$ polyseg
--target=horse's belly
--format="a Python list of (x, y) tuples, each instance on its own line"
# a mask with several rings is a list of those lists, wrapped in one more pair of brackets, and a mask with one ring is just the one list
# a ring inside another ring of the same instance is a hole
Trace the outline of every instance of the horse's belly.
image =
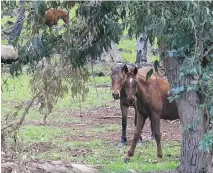
[(174, 120), (179, 119), (178, 109), (177, 109), (176, 105), (171, 105), (168, 109), (168, 107), (163, 109), (161, 112), (161, 119), (170, 120)]

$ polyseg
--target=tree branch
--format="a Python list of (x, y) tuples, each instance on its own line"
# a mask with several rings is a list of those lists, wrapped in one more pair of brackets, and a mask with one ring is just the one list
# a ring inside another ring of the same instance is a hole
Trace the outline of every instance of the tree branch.
[(213, 50), (213, 44), (205, 53), (201, 58), (203, 59), (204, 57), (208, 55), (211, 50)]
[(7, 124), (1, 128), (2, 134), (3, 132), (3, 131), (10, 127), (13, 127), (13, 131), (18, 129), (19, 126), (20, 128), (20, 124), (21, 126), (23, 122), (26, 116), (26, 115), (28, 112), (34, 101), (38, 96), (40, 93), (39, 93), (35, 95), (29, 103), (25, 109), (25, 111), (24, 111), (20, 120), (16, 120), (11, 122), (8, 124)]

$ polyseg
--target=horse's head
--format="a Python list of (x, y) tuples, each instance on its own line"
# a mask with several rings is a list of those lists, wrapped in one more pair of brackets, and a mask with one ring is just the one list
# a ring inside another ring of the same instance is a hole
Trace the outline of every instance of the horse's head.
[(61, 18), (64, 22), (65, 23), (67, 24), (69, 19), (69, 15), (68, 12), (61, 10), (60, 11), (60, 16)]
[(124, 83), (124, 77), (123, 68), (119, 67), (114, 67), (116, 68), (110, 70), (112, 70), (111, 76), (112, 84), (111, 88), (112, 90), (112, 95), (115, 100), (119, 99), (120, 97), (120, 92), (122, 87)]
[(129, 71), (128, 72), (128, 68), (126, 67), (124, 67), (124, 71), (126, 75), (124, 85), (127, 96), (128, 103), (129, 105), (133, 105), (135, 102), (135, 96), (137, 89), (137, 82), (136, 77), (138, 70), (136, 66), (134, 69), (133, 69)]

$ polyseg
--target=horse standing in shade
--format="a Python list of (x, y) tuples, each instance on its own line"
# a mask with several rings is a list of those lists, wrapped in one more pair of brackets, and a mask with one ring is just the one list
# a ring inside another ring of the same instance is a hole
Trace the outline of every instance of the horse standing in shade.
[[(63, 20), (65, 24), (67, 24), (69, 19), (69, 15), (68, 12), (58, 9), (50, 8), (46, 10), (45, 13), (45, 24), (48, 25), (49, 29), (50, 28), (54, 25), (58, 25), (58, 20), (61, 19)], [(42, 18), (40, 18), (39, 22), (41, 25), (42, 21), (43, 23)]]
[[(122, 114), (122, 132), (121, 141), (119, 145), (122, 146), (126, 144), (127, 140), (126, 135), (127, 117), (127, 111), (130, 106), (132, 106), (135, 110), (135, 116), (134, 123), (136, 126), (137, 120), (137, 115), (135, 101), (129, 102), (127, 99), (127, 94), (124, 87), (124, 79), (125, 81), (124, 74), (122, 69), (123, 68), (118, 66), (110, 70), (113, 72), (111, 73), (112, 87), (112, 91), (113, 91), (112, 95), (115, 100), (121, 99), (120, 100), (120, 107)], [(138, 144), (141, 145), (142, 140), (141, 136), (138, 140)], [(154, 134), (151, 135), (154, 136)]]
[(59, 18), (63, 20), (65, 24), (68, 24), (69, 18), (69, 13), (65, 11), (58, 9), (50, 8), (45, 11), (45, 16), (43, 17), (39, 16), (38, 20), (38, 24), (40, 25), (35, 25), (35, 33), (39, 33), (39, 26), (44, 23), (45, 24), (50, 28), (52, 28), (53, 25), (58, 25)]
[(137, 122), (136, 127), (130, 149), (129, 149), (127, 157), (125, 158), (125, 162), (129, 160), (129, 157), (133, 156), (136, 145), (136, 143), (140, 136), (146, 120), (148, 117), (151, 119), (152, 129), (155, 136), (156, 141), (157, 145), (157, 154), (158, 158), (162, 157), (161, 141), (160, 128), (160, 119), (174, 120), (179, 118), (178, 110), (175, 102), (169, 103), (168, 97), (169, 97), (168, 90), (169, 92), (170, 88), (168, 81), (160, 78), (159, 76), (153, 76), (146, 81), (146, 74), (148, 69), (143, 68), (138, 70), (136, 67), (129, 72), (127, 66), (124, 66), (123, 69), (126, 75), (124, 83), (124, 89), (127, 94), (127, 102), (131, 103), (135, 100), (136, 101), (137, 115)]

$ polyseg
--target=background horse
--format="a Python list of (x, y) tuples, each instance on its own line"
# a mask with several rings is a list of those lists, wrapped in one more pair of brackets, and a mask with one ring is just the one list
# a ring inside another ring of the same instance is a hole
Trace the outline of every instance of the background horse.
[[(121, 99), (120, 100), (120, 107), (122, 114), (122, 133), (120, 145), (122, 146), (126, 144), (127, 141), (126, 136), (127, 117), (127, 111), (130, 106), (132, 106), (135, 110), (135, 117), (134, 122), (136, 126), (137, 120), (137, 115), (135, 102), (130, 103), (127, 99), (127, 95), (124, 86), (124, 74), (122, 68), (122, 66), (118, 66), (114, 68), (111, 68), (112, 73), (111, 74), (112, 85), (111, 87), (113, 92), (112, 95), (115, 100)], [(138, 140), (138, 143), (141, 144), (141, 136)], [(154, 136), (153, 133), (152, 136)]]
[(124, 71), (126, 75), (124, 83), (124, 87), (127, 94), (127, 99), (130, 103), (136, 99), (137, 115), (137, 122), (132, 143), (127, 156), (124, 161), (128, 161), (130, 156), (133, 156), (136, 145), (136, 143), (139, 138), (144, 125), (147, 118), (150, 117), (152, 126), (156, 141), (157, 145), (157, 153), (158, 159), (162, 157), (161, 141), (160, 128), (160, 119), (174, 120), (179, 118), (178, 110), (175, 102), (169, 103), (168, 97), (169, 97), (168, 90), (169, 92), (170, 88), (168, 81), (160, 78), (156, 73), (154, 77), (154, 75), (146, 81), (146, 75), (150, 68), (143, 68), (138, 70), (136, 67), (128, 73), (128, 68), (124, 65)]
[(45, 19), (41, 18), (39, 20), (39, 24), (42, 24), (43, 22), (44, 21), (47, 26), (48, 24), (49, 29), (50, 28), (54, 25), (58, 25), (58, 20), (61, 19), (63, 20), (65, 24), (67, 24), (69, 20), (69, 13), (65, 11), (58, 9), (50, 8), (46, 10), (45, 13)]

